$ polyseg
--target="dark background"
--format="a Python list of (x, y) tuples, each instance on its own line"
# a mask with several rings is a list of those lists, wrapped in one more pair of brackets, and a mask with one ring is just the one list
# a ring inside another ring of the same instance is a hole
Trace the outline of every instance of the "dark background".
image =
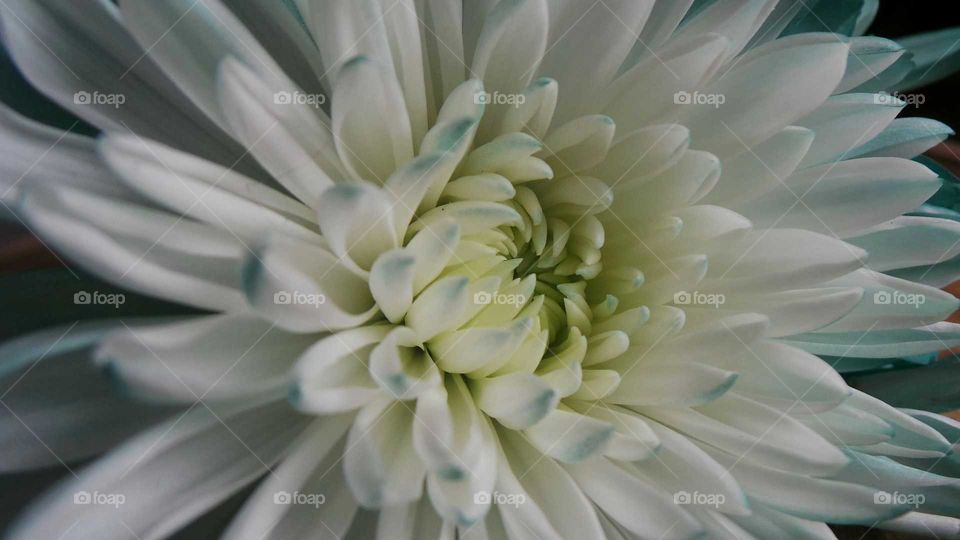
[[(960, 3), (955, 0), (881, 0), (879, 14), (867, 33), (893, 39), (914, 34), (943, 29), (960, 25)], [(926, 102), (918, 108), (906, 107), (902, 116), (922, 116), (940, 120), (960, 132), (960, 73), (924, 88), (915, 90), (910, 92), (922, 92), (926, 98)]]

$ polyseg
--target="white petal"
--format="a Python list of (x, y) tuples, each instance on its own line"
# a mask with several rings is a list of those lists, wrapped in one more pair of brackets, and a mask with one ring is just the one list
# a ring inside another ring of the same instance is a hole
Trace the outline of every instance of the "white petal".
[(320, 108), (293, 100), (290, 88), (271, 88), (249, 68), (231, 57), (220, 64), (219, 95), (233, 133), (270, 173), (276, 180), (307, 205), (315, 208), (320, 194), (334, 182), (348, 177), (336, 152), (327, 116)]
[[(432, 339), (430, 344), (431, 350), (435, 355), (438, 365), (447, 373), (468, 373), (482, 370), (492, 372), (502, 366), (520, 346), (534, 324), (531, 318), (518, 319), (508, 326), (496, 327), (471, 327), (440, 335)], [(450, 316), (456, 312), (449, 312)]]
[(317, 238), (312, 212), (296, 200), (231, 170), (186, 153), (140, 138), (133, 134), (109, 135), (101, 144), (101, 153), (112, 169), (133, 189), (179, 213), (191, 216), (251, 241), (263, 238), (266, 231), (279, 231), (308, 240)]
[(569, 405), (577, 411), (602, 421), (607, 422), (614, 426), (615, 432), (605, 453), (607, 457), (618, 460), (629, 461), (640, 461), (655, 456), (661, 445), (660, 440), (646, 422), (637, 414), (624, 408), (616, 406), (609, 406), (605, 403), (595, 403), (566, 401)]
[(509, 466), (514, 474), (519, 475), (520, 482), (525, 491), (546, 515), (553, 527), (574, 538), (589, 540), (600, 540), (606, 538), (601, 527), (596, 510), (580, 488), (567, 472), (555, 460), (543, 457), (543, 454), (515, 431), (501, 428), (498, 433), (503, 444), (504, 452), (509, 459), (505, 466)]
[(894, 41), (874, 36), (858, 36), (850, 38), (850, 58), (848, 59), (846, 72), (836, 92), (841, 93), (848, 92), (873, 79), (889, 67), (907, 52), (905, 48)]
[(344, 474), (351, 491), (358, 502), (366, 508), (376, 508), (412, 502), (420, 498), (422, 494), (425, 470), (413, 447), (411, 424), (413, 413), (406, 406), (391, 400), (381, 400), (368, 405), (360, 411), (349, 432), (347, 446), (350, 450), (343, 454)]
[(531, 83), (523, 95), (523, 102), (514, 107), (509, 108), (504, 116), (500, 132), (507, 133), (525, 131), (538, 138), (544, 137), (552, 121), (558, 98), (558, 85), (555, 80), (548, 78), (539, 78)]
[(105, 0), (97, 0), (79, 10), (60, 4), (15, 0), (4, 5), (4, 42), (18, 68), (34, 86), (65, 109), (105, 131), (134, 131), (142, 135), (191, 152), (225, 165), (236, 165), (243, 170), (248, 169), (243, 149), (217, 128), (167, 76), (154, 60), (145, 58), (154, 48), (136, 42), (115, 4)]
[[(260, 476), (283, 456), (307, 423), (304, 418), (292, 413), (286, 403), (261, 404), (251, 403), (244, 408), (214, 412), (206, 407), (194, 408), (178, 419), (172, 419), (147, 431), (117, 448), (105, 457), (83, 471), (80, 477), (62, 484), (38, 501), (11, 530), (11, 538), (79, 538), (127, 539), (132, 533), (140, 537), (162, 538), (171, 534), (229, 497)], [(75, 504), (75, 494), (82, 492), (124, 498), (119, 506)]]
[(125, 26), (149, 55), (185, 94), (208, 116), (228, 132), (230, 128), (218, 103), (216, 83), (219, 63), (229, 57), (238, 59), (265, 79), (275, 81), (274, 85), (293, 89), (294, 85), (243, 24), (218, 0), (195, 3), (190, 0), (176, 0), (160, 3), (144, 0), (132, 0), (121, 4), (120, 10)]
[[(576, 115), (585, 113), (584, 109), (592, 102), (599, 91), (612, 81), (632, 48), (654, 5), (652, 0), (617, 0), (599, 5), (586, 4), (577, 0), (558, 0), (549, 3), (550, 23), (549, 47), (540, 66), (540, 73), (556, 78), (562, 91), (558, 114), (562, 120), (568, 120)], [(603, 35), (606, 39), (596, 39)]]
[(692, 35), (682, 40), (675, 41), (653, 54), (646, 54), (642, 60), (627, 71), (603, 92), (600, 102), (605, 103), (601, 111), (614, 119), (623, 134), (654, 124), (674, 123), (679, 107), (674, 96), (679, 92), (699, 88), (718, 67), (730, 44), (729, 39), (714, 33)]
[(898, 157), (911, 159), (925, 152), (955, 133), (951, 128), (938, 121), (924, 118), (911, 117), (895, 119), (883, 132), (850, 153), (849, 157)]
[(376, 307), (365, 280), (322, 247), (277, 236), (246, 261), (243, 271), (244, 291), (249, 303), (257, 313), (285, 329), (296, 332), (314, 332), (352, 327), (361, 324), (375, 315)]
[(444, 0), (426, 0), (417, 2), (420, 23), (426, 28), (420, 33), (423, 40), (424, 54), (431, 59), (432, 72), (428, 71), (426, 74), (429, 84), (427, 88), (428, 97), (432, 102), (428, 110), (436, 110), (438, 104), (442, 102), (445, 96), (449, 96), (453, 89), (463, 81), (466, 56), (464, 52), (463, 25), (463, 5), (458, 2), (451, 3)]
[(413, 283), (416, 257), (404, 250), (396, 249), (383, 254), (376, 260), (371, 269), (369, 281), (371, 294), (386, 318), (394, 323), (400, 323), (413, 301)]
[(29, 334), (7, 341), (0, 349), (4, 364), (0, 374), (0, 384), (4, 389), (3, 406), (0, 410), (0, 472), (14, 473), (83, 460), (106, 451), (147, 426), (173, 412), (170, 408), (154, 407), (132, 402), (126, 397), (118, 395), (110, 380), (90, 359), (90, 348), (108, 332), (120, 326), (118, 321), (99, 321), (60, 326)]
[(369, 349), (388, 335), (391, 327), (384, 325), (360, 327), (332, 334), (321, 339), (303, 353), (294, 368), (293, 373), (296, 378), (296, 384), (291, 391), (290, 400), (294, 407), (314, 414), (334, 414), (355, 409), (384, 396), (369, 372)]
[(731, 0), (713, 3), (704, 8), (694, 16), (678, 30), (673, 39), (683, 36), (701, 34), (711, 32), (720, 34), (728, 38), (732, 44), (727, 57), (735, 56), (743, 49), (773, 10), (777, 3), (770, 0)]
[(292, 538), (304, 526), (320, 529), (336, 535), (345, 535), (357, 510), (357, 505), (336, 466), (344, 449), (342, 442), (350, 425), (351, 417), (347, 415), (327, 417), (317, 420), (307, 428), (297, 446), (267, 477), (247, 500), (224, 534), (224, 538), (231, 540), (254, 540)]
[[(906, 507), (899, 505), (879, 505), (874, 503), (875, 488), (781, 471), (777, 469), (760, 467), (747, 460), (736, 461), (736, 457), (707, 449), (708, 453), (722, 465), (732, 468), (736, 463), (736, 477), (750, 497), (762, 500), (764, 504), (794, 516), (815, 521), (843, 524), (872, 524), (879, 520), (890, 518), (902, 513)], [(782, 489), (787, 484), (791, 489)]]
[(557, 408), (537, 424), (524, 431), (529, 440), (538, 450), (564, 463), (578, 463), (603, 453), (613, 434), (614, 428), (611, 424), (582, 415), (563, 408)]
[[(242, 298), (237, 262), (229, 258), (204, 256), (183, 249), (185, 242), (180, 242), (192, 229), (188, 223), (173, 235), (167, 245), (159, 247), (156, 240), (166, 230), (180, 227), (174, 216), (144, 214), (140, 217), (151, 222), (149, 226), (131, 229), (133, 236), (123, 236), (100, 226), (67, 206), (67, 189), (51, 190), (39, 185), (29, 189), (23, 196), (22, 210), (27, 221), (38, 234), (70, 259), (107, 280), (134, 290), (187, 305), (219, 311), (236, 312), (246, 311)], [(98, 221), (109, 220), (111, 214), (99, 214)], [(166, 223), (166, 227), (150, 231), (151, 227)], [(196, 248), (198, 242), (186, 242)]]
[(851, 393), (845, 382), (830, 365), (817, 357), (794, 348), (771, 342), (761, 341), (750, 345), (750, 354), (742, 356), (725, 356), (714, 361), (714, 365), (737, 371), (740, 375), (735, 388), (735, 392), (780, 409), (795, 407), (795, 412), (802, 414), (832, 410), (847, 398)]
[(753, 499), (752, 503), (753, 515), (749, 516), (736, 516), (732, 518), (745, 529), (758, 538), (794, 538), (798, 540), (819, 540), (835, 538), (834, 532), (827, 524), (794, 517), (788, 513), (775, 510)]
[(855, 287), (831, 287), (827, 288), (794, 290), (766, 294), (751, 295), (746, 291), (725, 298), (724, 308), (739, 311), (763, 313), (771, 322), (766, 335), (773, 337), (783, 337), (818, 330), (840, 319), (854, 308), (864, 296), (863, 290)]
[(622, 136), (612, 146), (604, 159), (594, 167), (587, 170), (586, 174), (599, 178), (612, 186), (628, 179), (656, 175), (677, 162), (689, 145), (689, 132), (684, 126), (668, 124), (643, 128)]
[(869, 141), (884, 130), (904, 108), (905, 103), (897, 98), (879, 99), (873, 94), (845, 94), (829, 98), (814, 112), (797, 121), (797, 125), (810, 129), (816, 133), (813, 144), (801, 163), (800, 168), (842, 159), (855, 148)]
[(787, 416), (783, 412), (743, 398), (730, 394), (699, 410), (663, 409), (644, 408), (640, 411), (645, 413), (694, 439), (702, 441), (735, 456), (747, 455), (751, 464), (770, 467), (799, 474), (824, 476), (837, 472), (849, 462), (848, 458), (831, 443), (803, 424)]
[(532, 374), (514, 373), (498, 377), (479, 379), (470, 385), (478, 407), (490, 416), (511, 429), (524, 429), (535, 424), (546, 416), (556, 405), (559, 399), (557, 392), (541, 379)]
[(784, 290), (816, 284), (843, 275), (859, 268), (867, 255), (863, 250), (831, 237), (800, 229), (772, 229), (762, 232), (752, 232), (722, 254), (710, 259), (710, 273), (704, 283), (705, 289), (715, 283), (731, 290), (742, 288), (749, 291)]
[(426, 341), (444, 331), (453, 328), (452, 324), (458, 320), (466, 309), (469, 301), (468, 279), (464, 277), (448, 277), (435, 282), (418, 295), (407, 313), (406, 324), (416, 332), (421, 341)]
[(703, 89), (702, 94), (724, 96), (725, 102), (719, 106), (691, 104), (680, 111), (681, 122), (689, 127), (697, 148), (723, 156), (738, 154), (771, 136), (799, 118), (817, 108), (833, 91), (843, 74), (848, 50), (847, 45), (837, 41), (833, 35), (825, 35), (808, 43), (804, 34), (770, 42), (774, 46), (772, 51), (753, 50), (715, 83)]
[(393, 195), (397, 202), (394, 208), (394, 220), (399, 234), (403, 233), (413, 217), (419, 211), (425, 211), (435, 206), (444, 188), (470, 147), (472, 143), (478, 119), (470, 117), (461, 117), (437, 123), (428, 133), (424, 140), (422, 148), (424, 153), (416, 159), (400, 167), (386, 181), (385, 188)]
[[(442, 383), (423, 393), (417, 398), (413, 428), (413, 441), (414, 447), (429, 472), (444, 477), (454, 479), (466, 477), (469, 473), (466, 465), (454, 449), (457, 429), (454, 425), (454, 413), (448, 405), (448, 392)], [(466, 427), (461, 425), (459, 429)]]
[(565, 468), (597, 506), (632, 533), (642, 537), (657, 538), (668, 535), (673, 538), (692, 538), (698, 536), (702, 531), (700, 523), (681, 507), (675, 504), (670, 494), (651, 486), (606, 458), (576, 465), (568, 464)]
[(629, 64), (634, 55), (638, 55), (648, 52), (648, 49), (655, 49), (672, 35), (693, 4), (695, 0), (678, 0), (674, 2), (656, 2), (647, 22), (638, 39), (638, 45), (631, 54), (631, 58), (627, 60)]
[[(545, 0), (521, 0), (513, 2), (498, 2), (485, 18), (470, 65), (470, 72), (483, 79), (486, 92), (498, 92), (507, 96), (521, 94), (533, 78), (546, 50), (549, 21), (547, 6)], [(481, 139), (490, 138), (485, 133), (493, 126), (498, 126), (509, 104), (488, 106), (481, 129)]]
[(906, 216), (900, 216), (847, 241), (868, 251), (869, 255), (868, 265), (872, 270), (880, 271), (939, 263), (951, 259), (960, 253), (960, 223), (946, 219)]
[(488, 202), (458, 201), (438, 207), (421, 216), (419, 220), (412, 225), (410, 231), (415, 233), (442, 220), (449, 218), (455, 221), (460, 227), (461, 235), (467, 236), (495, 228), (501, 225), (520, 223), (522, 220), (518, 212), (506, 204)]
[(425, 227), (410, 240), (404, 249), (415, 258), (413, 291), (419, 293), (438, 276), (454, 254), (454, 249), (460, 240), (460, 227), (452, 220), (439, 220)]
[(37, 182), (50, 182), (62, 186), (75, 186), (87, 191), (119, 198), (130, 198), (129, 190), (114, 179), (96, 154), (96, 143), (94, 139), (56, 129), (21, 116), (4, 105), (0, 105), (0, 135), (2, 139), (3, 159), (0, 165), (0, 199), (11, 209), (16, 205), (22, 188)]
[(724, 161), (722, 175), (715, 188), (703, 198), (702, 202), (737, 208), (744, 202), (754, 199), (780, 185), (792, 174), (815, 140), (815, 134), (808, 129), (795, 126), (788, 126), (778, 133), (735, 157)]
[(393, 171), (413, 157), (414, 149), (410, 122), (402, 92), (394, 74), (366, 56), (356, 56), (344, 64), (336, 78), (332, 103), (332, 127), (338, 153), (354, 179), (360, 180), (367, 179), (383, 183)]
[(106, 365), (134, 396), (151, 400), (180, 402), (191, 404), (202, 397), (209, 399), (224, 399), (284, 393), (288, 371), (299, 354), (314, 341), (313, 337), (292, 335), (250, 315), (222, 315), (203, 318), (167, 325), (120, 329), (108, 336), (98, 348), (96, 355), (98, 363)]
[(673, 365), (643, 365), (641, 360), (635, 369), (624, 373), (620, 385), (606, 400), (625, 405), (675, 405), (696, 406), (710, 402), (726, 393), (734, 384), (738, 377), (737, 373), (702, 364), (690, 362), (679, 362)]
[(400, 241), (393, 226), (392, 217), (392, 207), (386, 194), (368, 183), (349, 183), (335, 186), (324, 192), (319, 201), (317, 213), (320, 229), (334, 254), (341, 258), (348, 257), (363, 269), (369, 269), (379, 255), (399, 245)]
[[(306, 0), (297, 0), (300, 12), (315, 41), (328, 72), (335, 73), (356, 55), (366, 55), (381, 65), (398, 84), (399, 96), (410, 114), (408, 123), (412, 129), (413, 140), (418, 142), (426, 131), (427, 115), (424, 63), (421, 47), (420, 23), (413, 0), (390, 2), (378, 0), (365, 0), (358, 2), (318, 2)], [(336, 88), (344, 74), (331, 76)]]
[(924, 326), (944, 320), (960, 307), (960, 300), (949, 293), (935, 288), (864, 269), (862, 269), (828, 283), (832, 285), (858, 287), (864, 290), (863, 299), (848, 313), (841, 319), (826, 327), (818, 330), (824, 332), (840, 332), (861, 330), (882, 331)]
[(611, 145), (616, 127), (612, 119), (603, 115), (587, 115), (573, 120), (554, 129), (543, 142), (544, 150), (541, 155), (558, 176), (582, 171), (600, 163), (604, 160)]
[(883, 522), (877, 526), (883, 529), (907, 534), (922, 535), (931, 534), (936, 537), (948, 538), (952, 535), (960, 535), (960, 522), (957, 518), (914, 512), (910, 512), (895, 519)]
[(453, 449), (467, 475), (429, 475), (427, 484), (431, 501), (439, 514), (448, 522), (467, 527), (473, 524), (485, 515), (490, 507), (490, 501), (476, 497), (479, 492), (492, 492), (496, 479), (497, 457), (496, 448), (497, 442), (490, 422), (476, 407), (463, 380), (459, 376), (447, 377), (447, 390), (450, 396), (449, 404), (453, 415), (454, 434), (453, 439)]
[(842, 358), (890, 358), (908, 356), (938, 351), (960, 345), (960, 325), (946, 322), (942, 322), (914, 329), (907, 329), (872, 331), (865, 332), (861, 330), (838, 333), (810, 333), (783, 338), (783, 341), (817, 355), (838, 356)]
[(441, 384), (442, 375), (426, 351), (420, 348), (416, 334), (407, 327), (397, 327), (371, 351), (369, 367), (371, 375), (387, 394), (403, 400), (417, 397), (426, 391)]
[[(548, 516), (540, 507), (539, 501), (532, 498), (526, 491), (521, 483), (522, 479), (513, 473), (510, 466), (511, 461), (504, 452), (503, 448), (498, 448), (497, 492), (510, 496), (515, 504), (509, 504), (510, 500), (505, 500), (505, 504), (498, 504), (497, 508), (503, 521), (504, 533), (512, 539), (534, 540), (538, 538), (546, 538), (559, 537), (559, 534), (549, 520)], [(485, 521), (489, 522), (494, 514), (490, 513)]]
[(648, 482), (672, 493), (696, 491), (720, 495), (724, 497), (714, 509), (729, 515), (750, 515), (751, 511), (746, 497), (736, 479), (732, 474), (692, 442), (691, 438), (650, 419), (644, 419), (661, 442), (655, 458), (633, 463), (633, 470)]
[(796, 418), (828, 440), (842, 446), (868, 446), (890, 441), (895, 433), (893, 426), (880, 418), (860, 410), (850, 404), (844, 404), (831, 410), (808, 416), (800, 416)]
[(782, 185), (738, 210), (759, 228), (776, 226), (783, 228), (797, 227), (842, 238), (859, 232), (916, 209), (938, 190), (941, 184), (934, 173), (919, 163), (899, 158), (860, 158), (805, 169), (796, 173)]

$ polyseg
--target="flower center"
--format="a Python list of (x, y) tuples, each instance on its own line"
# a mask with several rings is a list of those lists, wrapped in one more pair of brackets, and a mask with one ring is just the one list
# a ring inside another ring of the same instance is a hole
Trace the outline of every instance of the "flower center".
[[(369, 274), (369, 292), (383, 319), (326, 339), (311, 360), (302, 363), (296, 403), (303, 410), (325, 410), (338, 405), (337, 385), (347, 381), (361, 389), (360, 399), (371, 399), (385, 390), (392, 399), (409, 400), (430, 396), (469, 416), (480, 411), (507, 428), (525, 431), (530, 438), (548, 437), (551, 426), (539, 422), (556, 411), (561, 421), (584, 404), (615, 393), (626, 370), (630, 345), (649, 340), (643, 327), (649, 318), (648, 299), (636, 293), (645, 276), (629, 264), (638, 259), (632, 245), (609, 245), (607, 233), (629, 227), (607, 212), (614, 202), (612, 184), (602, 164), (610, 146), (616, 126), (603, 115), (582, 117), (546, 133), (552, 112), (543, 116), (538, 108), (552, 99), (534, 94), (556, 92), (556, 83), (533, 83), (527, 109), (480, 111), (481, 120), (463, 121), (440, 112), (436, 126), (425, 139), (418, 157), (394, 173), (382, 186), (401, 204), (395, 209), (404, 228), (402, 241), (392, 242), (387, 227), (378, 244), (360, 235), (355, 249), (342, 249)], [(339, 187), (322, 214), (329, 219), (328, 229), (337, 233), (339, 219), (380, 222), (372, 202), (362, 220), (347, 215), (343, 208), (383, 196), (374, 188)], [(447, 98), (455, 115), (472, 109), (471, 83)], [(337, 365), (342, 379), (313, 377), (315, 365)], [(589, 445), (599, 445), (610, 437), (608, 424), (599, 423)], [(458, 145), (472, 129), (480, 142), (468, 150)], [(591, 448), (566, 449), (577, 454)]]
[[(631, 310), (624, 316), (617, 293), (629, 293), (644, 280), (639, 270), (616, 268), (605, 276), (602, 252), (605, 242), (605, 227), (598, 215), (608, 209), (613, 200), (609, 187), (598, 179), (574, 174), (544, 143), (523, 132), (505, 134), (472, 150), (440, 196), (438, 206), (419, 218), (429, 223), (439, 215), (459, 216), (466, 231), (442, 276), (463, 275), (476, 289), (470, 299), (480, 310), (454, 333), (447, 332), (423, 344), (443, 372), (464, 373), (472, 380), (495, 378), (528, 371), (551, 383), (556, 399), (567, 397), (593, 400), (607, 395), (617, 387), (619, 376), (615, 370), (594, 368), (622, 354), (630, 344), (629, 334), (649, 316), (645, 307)], [(500, 338), (480, 345), (487, 348), (485, 363), (465, 372), (454, 340), (465, 338), (464, 332), (501, 328)], [(496, 205), (513, 211), (513, 218), (485, 227), (476, 225)], [(481, 284), (494, 275), (497, 279), (493, 287), (484, 288)]]

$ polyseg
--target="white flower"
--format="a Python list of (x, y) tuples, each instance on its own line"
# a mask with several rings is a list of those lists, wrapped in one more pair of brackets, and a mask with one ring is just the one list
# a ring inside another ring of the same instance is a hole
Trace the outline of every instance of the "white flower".
[[(933, 171), (911, 159), (948, 134), (939, 123), (894, 120), (904, 103), (892, 94), (874, 94), (906, 77), (904, 49), (878, 38), (804, 32), (800, 1), (719, 0), (688, 14), (689, 1), (405, 0), (321, 1), (127, 0), (86, 4), (9, 0), (3, 12), (3, 40), (25, 76), (49, 97), (103, 131), (100, 141), (42, 126), (4, 110), (5, 201), (30, 228), (69, 260), (125, 289), (211, 312), (181, 319), (90, 322), (21, 338), (3, 348), (14, 376), (37, 364), (47, 402), (16, 393), (7, 400), (53, 457), (33, 440), (3, 450), (12, 470), (86, 458), (112, 447), (150, 419), (165, 417), (46, 495), (14, 528), (13, 538), (154, 538), (170, 534), (264, 475), (226, 533), (227, 538), (692, 538), (832, 538), (826, 523), (878, 525), (926, 531), (957, 530), (959, 462), (948, 455), (960, 425), (931, 413), (897, 409), (848, 386), (836, 370), (865, 369), (960, 344), (960, 326), (941, 322), (958, 307), (955, 298), (936, 289), (956, 277), (944, 263), (960, 252), (960, 226), (950, 219), (912, 215), (942, 184)], [(176, 410), (111, 398), (82, 360), (90, 346), (129, 396)], [(123, 505), (75, 504), (76, 493), (123, 496)], [(874, 4), (868, 1), (852, 32), (862, 35)]]

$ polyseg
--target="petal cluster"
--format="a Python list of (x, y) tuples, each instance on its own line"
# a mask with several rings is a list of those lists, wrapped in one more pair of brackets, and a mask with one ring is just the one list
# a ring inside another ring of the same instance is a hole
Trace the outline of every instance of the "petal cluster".
[[(263, 476), (225, 534), (229, 538), (335, 537), (340, 538), (833, 538), (827, 523), (956, 531), (960, 466), (953, 451), (960, 425), (934, 413), (894, 407), (848, 385), (840, 373), (878, 369), (960, 344), (959, 326), (944, 321), (959, 303), (939, 288), (956, 278), (960, 220), (923, 204), (943, 194), (938, 173), (914, 158), (952, 132), (932, 120), (896, 119), (906, 102), (886, 92), (917, 76), (923, 62), (892, 42), (862, 35), (872, 16), (868, 5), (840, 23), (807, 20), (799, 3), (772, 0), (548, 2), (544, 0), (355, 2), (103, 1), (82, 12), (51, 2), (8, 0), (3, 19), (3, 40), (26, 77), (48, 96), (103, 131), (98, 140), (62, 133), (2, 109), (2, 132), (14, 142), (10, 168), (47, 147), (52, 158), (37, 161), (4, 189), (15, 214), (71, 262), (126, 290), (190, 307), (203, 314), (82, 323), (76, 328), (24, 336), (0, 348), (14, 360), (0, 375), (24, 378), (35, 361), (46, 378), (89, 385), (80, 395), (49, 386), (34, 417), (53, 418), (67, 405), (95, 401), (96, 429), (69, 442), (70, 421), (48, 422), (40, 433), (70, 460), (108, 454), (50, 493), (15, 525), (16, 538), (164, 537)], [(123, 506), (77, 506), (74, 494), (123, 494)], [(11, 455), (11, 470), (45, 465), (30, 445)], [(135, 405), (117, 408), (102, 377), (105, 372)], [(97, 96), (123, 96), (123, 106), (106, 106)], [(11, 404), (28, 406), (32, 395), (12, 393)]]

